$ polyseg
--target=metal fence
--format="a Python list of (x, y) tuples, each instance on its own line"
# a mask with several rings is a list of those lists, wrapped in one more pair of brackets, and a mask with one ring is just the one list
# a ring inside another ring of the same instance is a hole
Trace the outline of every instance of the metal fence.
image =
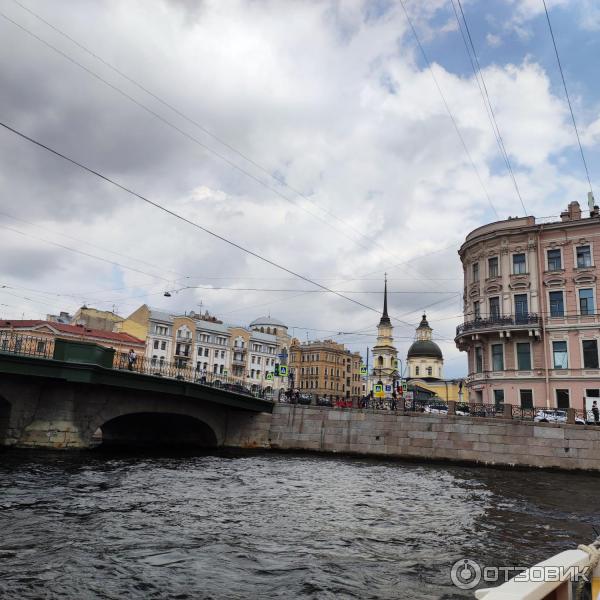
[(10, 331), (0, 331), (0, 352), (19, 355), (46, 358), (52, 358), (54, 351), (54, 339), (50, 337), (33, 336), (20, 334)]
[(272, 385), (263, 386), (255, 383), (248, 383), (244, 378), (202, 370), (188, 362), (169, 362), (158, 359), (143, 357), (136, 357), (135, 361), (131, 362), (127, 353), (115, 353), (113, 368), (153, 376), (179, 380), (226, 390), (244, 395), (273, 400), (274, 394)]

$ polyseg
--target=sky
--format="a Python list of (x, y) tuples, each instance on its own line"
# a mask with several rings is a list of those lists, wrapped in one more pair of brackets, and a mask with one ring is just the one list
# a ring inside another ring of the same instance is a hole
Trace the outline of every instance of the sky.
[[(0, 121), (202, 227), (287, 269), (282, 270), (65, 161), (5, 128), (0, 128), (0, 318), (38, 318), (87, 305), (128, 315), (143, 303), (175, 313), (208, 310), (228, 323), (246, 325), (258, 316), (270, 315), (285, 322), (300, 340), (333, 339), (364, 355), (373, 344), (381, 311), (384, 273), (388, 274), (389, 308), (400, 358), (405, 356), (424, 309), (445, 358), (445, 376), (466, 376), (466, 358), (454, 346), (455, 327), (462, 321), (462, 270), (457, 251), (468, 232), (485, 223), (521, 214), (553, 218), (573, 199), (586, 204), (589, 188), (559, 72), (542, 0), (462, 0), (462, 7), (498, 127), (521, 199), (503, 158), (450, 0), (403, 0), (409, 19), (399, 1), (172, 0), (82, 1), (0, 0)], [(600, 4), (593, 0), (546, 0), (592, 183), (597, 188), (600, 169), (600, 80), (596, 58), (600, 51)], [(325, 291), (289, 272), (303, 276), (346, 297)]]

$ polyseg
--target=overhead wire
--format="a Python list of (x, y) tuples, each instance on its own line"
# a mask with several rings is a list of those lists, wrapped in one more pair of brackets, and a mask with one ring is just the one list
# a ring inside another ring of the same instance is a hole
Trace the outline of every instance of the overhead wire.
[(469, 151), (463, 136), (458, 126), (457, 120), (451, 110), (444, 94), (432, 68), (429, 58), (422, 44), (407, 10), (405, 4), (404, 0), (399, 0), (404, 13), (418, 47), (425, 62), (428, 70), (434, 82), (436, 88), (442, 100), (444, 106), (451, 120), (455, 130), (459, 138), (466, 155), (474, 171), (484, 192), (489, 204), (497, 218), (500, 219), (499, 215), (493, 203), (477, 167)]
[(368, 310), (379, 313), (378, 309), (371, 307), (345, 295), (335, 291), (260, 254), (224, 236), (219, 234), (204, 226), (156, 202), (109, 177), (58, 151), (51, 147), (0, 121), (0, 126), (27, 141), (78, 167), (88, 173), (141, 200), (148, 205), (185, 223), (237, 249), (242, 252), (276, 268), (288, 273), (319, 288), (329, 292), (343, 299)]
[[(218, 136), (176, 107), (162, 98), (97, 54), (28, 7), (17, 0), (13, 0), (14, 3), (88, 54), (134, 85), (182, 118), (197, 127), (202, 131), (262, 171), (279, 184), (283, 185), (327, 214), (353, 230), (370, 243), (385, 250), (389, 257), (393, 255), (376, 239), (370, 238), (338, 217), (336, 214), (317, 204), (301, 192), (278, 178), (274, 177), (273, 173)], [(125, 96), (136, 104), (138, 102), (134, 99), (67, 55), (66, 54), (2, 13), (0, 13), (6, 19), (39, 41), (57, 52), (72, 62)], [(400, 267), (408, 261), (393, 266), (389, 270)], [(143, 104), (141, 108), (148, 109)], [(361, 244), (363, 248), (371, 249)], [(283, 198), (291, 202), (288, 197)], [(149, 111), (155, 116), (153, 111)], [(202, 146), (209, 150), (210, 148)], [(234, 167), (235, 165), (227, 163)], [(427, 280), (431, 278), (423, 278)]]
[(222, 145), (245, 160), (281, 185), (289, 189), (299, 196), (355, 232), (369, 242), (379, 245), (377, 241), (370, 238), (357, 229), (347, 223), (333, 212), (319, 205), (299, 190), (279, 178), (275, 177), (271, 171), (228, 142), (169, 102), (130, 76), (65, 32), (22, 3), (17, 0), (13, 0), (13, 2), (95, 59), (129, 82), (183, 119), (196, 127)]
[(561, 77), (562, 82), (570, 113), (579, 148), (582, 161), (591, 193), (593, 197), (593, 188), (588, 167), (582, 145), (572, 106), (559, 54), (552, 26), (548, 9), (545, 0), (542, 0), (549, 29)]
[[(512, 181), (516, 194), (526, 217), (527, 212), (504, 142), (496, 117), (482, 70), (467, 20), (462, 5), (461, 0), (457, 0), (458, 5), (462, 19), (462, 25), (455, 5), (454, 0), (450, 0), (456, 19), (475, 78), (481, 96), (499, 149)], [(467, 34), (466, 38), (463, 30), (463, 24)]]

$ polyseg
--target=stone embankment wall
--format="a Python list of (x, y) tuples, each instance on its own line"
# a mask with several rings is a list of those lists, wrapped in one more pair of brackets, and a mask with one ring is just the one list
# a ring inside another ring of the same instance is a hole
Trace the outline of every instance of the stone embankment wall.
[(426, 414), (377, 412), (354, 410), (343, 410), (280, 404), (275, 407), (272, 415), (260, 414), (233, 427), (226, 439), (226, 444), (233, 446), (312, 451), (434, 460), (448, 460), (493, 465), (554, 468), (569, 470), (600, 470), (600, 427), (565, 424), (536, 423), (496, 418), (472, 418)]

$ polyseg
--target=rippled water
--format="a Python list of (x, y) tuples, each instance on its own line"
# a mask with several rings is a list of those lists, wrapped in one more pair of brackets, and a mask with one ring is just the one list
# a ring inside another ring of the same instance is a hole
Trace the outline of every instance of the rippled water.
[(0, 452), (0, 598), (140, 599), (261, 598), (471, 598), (473, 593), (456, 590), (449, 581), (449, 568), (456, 559), (470, 557), (491, 565), (532, 563), (594, 537), (593, 524), (599, 525), (600, 478), (583, 475), (510, 471), (316, 456), (265, 454), (149, 457), (128, 455), (35, 453)]

